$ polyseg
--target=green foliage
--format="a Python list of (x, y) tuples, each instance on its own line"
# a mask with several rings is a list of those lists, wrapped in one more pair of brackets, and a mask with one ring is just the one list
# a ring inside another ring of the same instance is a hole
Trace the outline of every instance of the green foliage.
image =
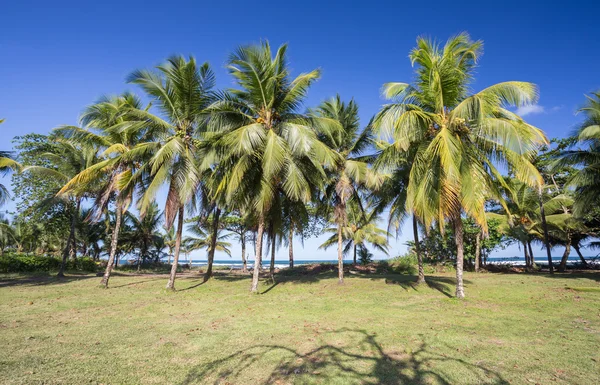
[[(454, 226), (447, 222), (443, 232), (436, 228), (432, 228), (426, 236), (421, 241), (421, 249), (425, 254), (426, 259), (432, 262), (443, 262), (456, 259), (456, 245), (454, 237)], [(482, 259), (496, 250), (503, 248), (509, 243), (510, 239), (500, 230), (500, 221), (493, 219), (488, 221), (488, 231), (487, 236), (481, 238), (481, 247)], [(470, 218), (463, 218), (464, 259), (472, 261), (475, 257), (476, 236), (482, 229)]]
[(417, 273), (417, 259), (416, 254), (412, 253), (408, 253), (404, 255), (400, 255), (386, 261), (388, 269), (396, 273), (407, 274), (413, 275)]
[(366, 265), (372, 262), (373, 260), (373, 254), (365, 247), (361, 245), (362, 246), (358, 248), (358, 255), (359, 263), (362, 265)]
[[(24, 254), (5, 254), (0, 257), (0, 272), (5, 273), (40, 272), (46, 272), (55, 271), (59, 269), (61, 263), (61, 259), (51, 256), (44, 256)], [(95, 272), (98, 266), (96, 262), (90, 258), (85, 257), (67, 261), (66, 270), (76, 271)]]

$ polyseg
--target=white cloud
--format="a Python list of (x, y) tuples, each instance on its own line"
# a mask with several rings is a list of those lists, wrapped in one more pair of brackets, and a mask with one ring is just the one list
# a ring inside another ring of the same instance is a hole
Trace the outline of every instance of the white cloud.
[(528, 105), (520, 107), (516, 110), (516, 114), (522, 117), (533, 114), (540, 114), (545, 112), (545, 108), (542, 106), (534, 104), (535, 105)]

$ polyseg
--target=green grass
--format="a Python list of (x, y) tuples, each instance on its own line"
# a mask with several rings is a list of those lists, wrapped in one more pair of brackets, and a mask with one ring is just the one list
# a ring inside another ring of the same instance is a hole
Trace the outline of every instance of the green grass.
[(313, 275), (280, 277), (276, 286), (261, 282), (262, 295), (249, 294), (250, 278), (222, 273), (204, 285), (199, 274), (186, 274), (177, 280), (177, 293), (165, 292), (166, 275), (120, 275), (112, 278), (108, 290), (98, 289), (99, 278), (93, 275), (72, 275), (63, 280), (45, 276), (0, 276), (0, 383), (5, 384), (415, 384), (600, 384), (600, 292), (575, 290), (579, 288), (600, 288), (600, 273), (549, 275), (537, 274), (465, 274), (467, 300), (453, 300), (453, 277), (447, 273), (428, 278), (429, 287), (412, 287), (413, 276), (400, 275), (349, 275), (345, 285), (337, 285), (334, 271)]

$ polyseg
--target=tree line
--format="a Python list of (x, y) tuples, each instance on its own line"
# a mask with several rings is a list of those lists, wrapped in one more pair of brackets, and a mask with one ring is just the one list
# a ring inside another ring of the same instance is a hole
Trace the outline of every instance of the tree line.
[[(409, 83), (389, 82), (382, 87), (388, 102), (361, 128), (358, 103), (336, 96), (311, 109), (303, 105), (309, 90), (321, 75), (318, 69), (292, 77), (287, 62), (287, 44), (273, 51), (268, 42), (238, 48), (228, 57), (227, 68), (237, 87), (220, 91), (215, 86), (215, 75), (208, 63), (198, 63), (194, 57), (173, 56), (154, 69), (135, 70), (126, 81), (140, 87), (150, 104), (131, 93), (104, 97), (84, 109), (77, 126), (60, 126), (47, 135), (31, 134), (15, 138), (16, 158), (9, 152), (0, 153), (0, 169), (13, 172), (13, 189), (19, 200), (17, 221), (0, 225), (0, 249), (62, 254), (61, 276), (67, 259), (79, 253), (98, 259), (103, 252), (109, 257), (101, 285), (107, 288), (113, 267), (121, 254), (136, 255), (139, 263), (173, 257), (167, 289), (174, 289), (180, 254), (206, 248), (208, 263), (205, 280), (210, 279), (216, 249), (228, 253), (233, 239), (241, 244), (244, 272), (248, 243), (255, 245), (251, 290), (257, 293), (265, 246), (271, 253), (271, 276), (276, 246), (286, 244), (293, 267), (293, 240), (325, 232), (332, 234), (321, 247), (337, 246), (339, 283), (344, 281), (343, 254), (369, 259), (369, 247), (388, 253), (388, 239), (410, 217), (414, 238), (411, 246), (418, 260), (418, 283), (425, 282), (423, 259), (451, 258), (456, 266), (456, 297), (464, 298), (463, 273), (465, 258), (478, 271), (485, 262), (487, 253), (507, 241), (521, 244), (528, 269), (534, 267), (532, 243), (542, 243), (547, 251), (549, 272), (554, 270), (549, 250), (558, 244), (566, 247), (559, 269), (563, 270), (572, 247), (586, 264), (580, 249), (586, 241), (594, 248), (598, 215), (595, 203), (599, 195), (600, 93), (590, 95), (580, 111), (586, 118), (571, 138), (550, 142), (542, 130), (527, 123), (513, 109), (538, 102), (538, 89), (534, 84), (520, 81), (501, 82), (474, 93), (469, 90), (484, 44), (462, 33), (442, 43), (419, 37), (409, 57), (416, 74)], [(167, 190), (164, 207), (157, 206), (157, 192)], [(387, 230), (377, 225), (387, 212)], [(0, 187), (0, 198), (7, 199), (7, 189)]]

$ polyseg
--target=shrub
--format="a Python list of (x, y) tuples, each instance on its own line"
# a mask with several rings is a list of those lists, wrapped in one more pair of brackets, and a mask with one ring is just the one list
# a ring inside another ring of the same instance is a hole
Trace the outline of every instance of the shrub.
[(415, 254), (411, 253), (406, 253), (408, 254), (398, 256), (391, 259), (387, 261), (389, 266), (392, 271), (396, 273), (413, 274), (417, 274), (417, 259)]
[[(0, 272), (4, 273), (27, 272), (46, 272), (60, 269), (61, 259), (51, 256), (47, 256), (20, 254), (8, 254), (0, 256)], [(70, 260), (67, 263), (66, 270), (72, 270), (87, 271), (92, 272), (97, 270), (97, 263), (90, 258), (85, 257), (83, 258), (78, 258), (74, 261)]]

